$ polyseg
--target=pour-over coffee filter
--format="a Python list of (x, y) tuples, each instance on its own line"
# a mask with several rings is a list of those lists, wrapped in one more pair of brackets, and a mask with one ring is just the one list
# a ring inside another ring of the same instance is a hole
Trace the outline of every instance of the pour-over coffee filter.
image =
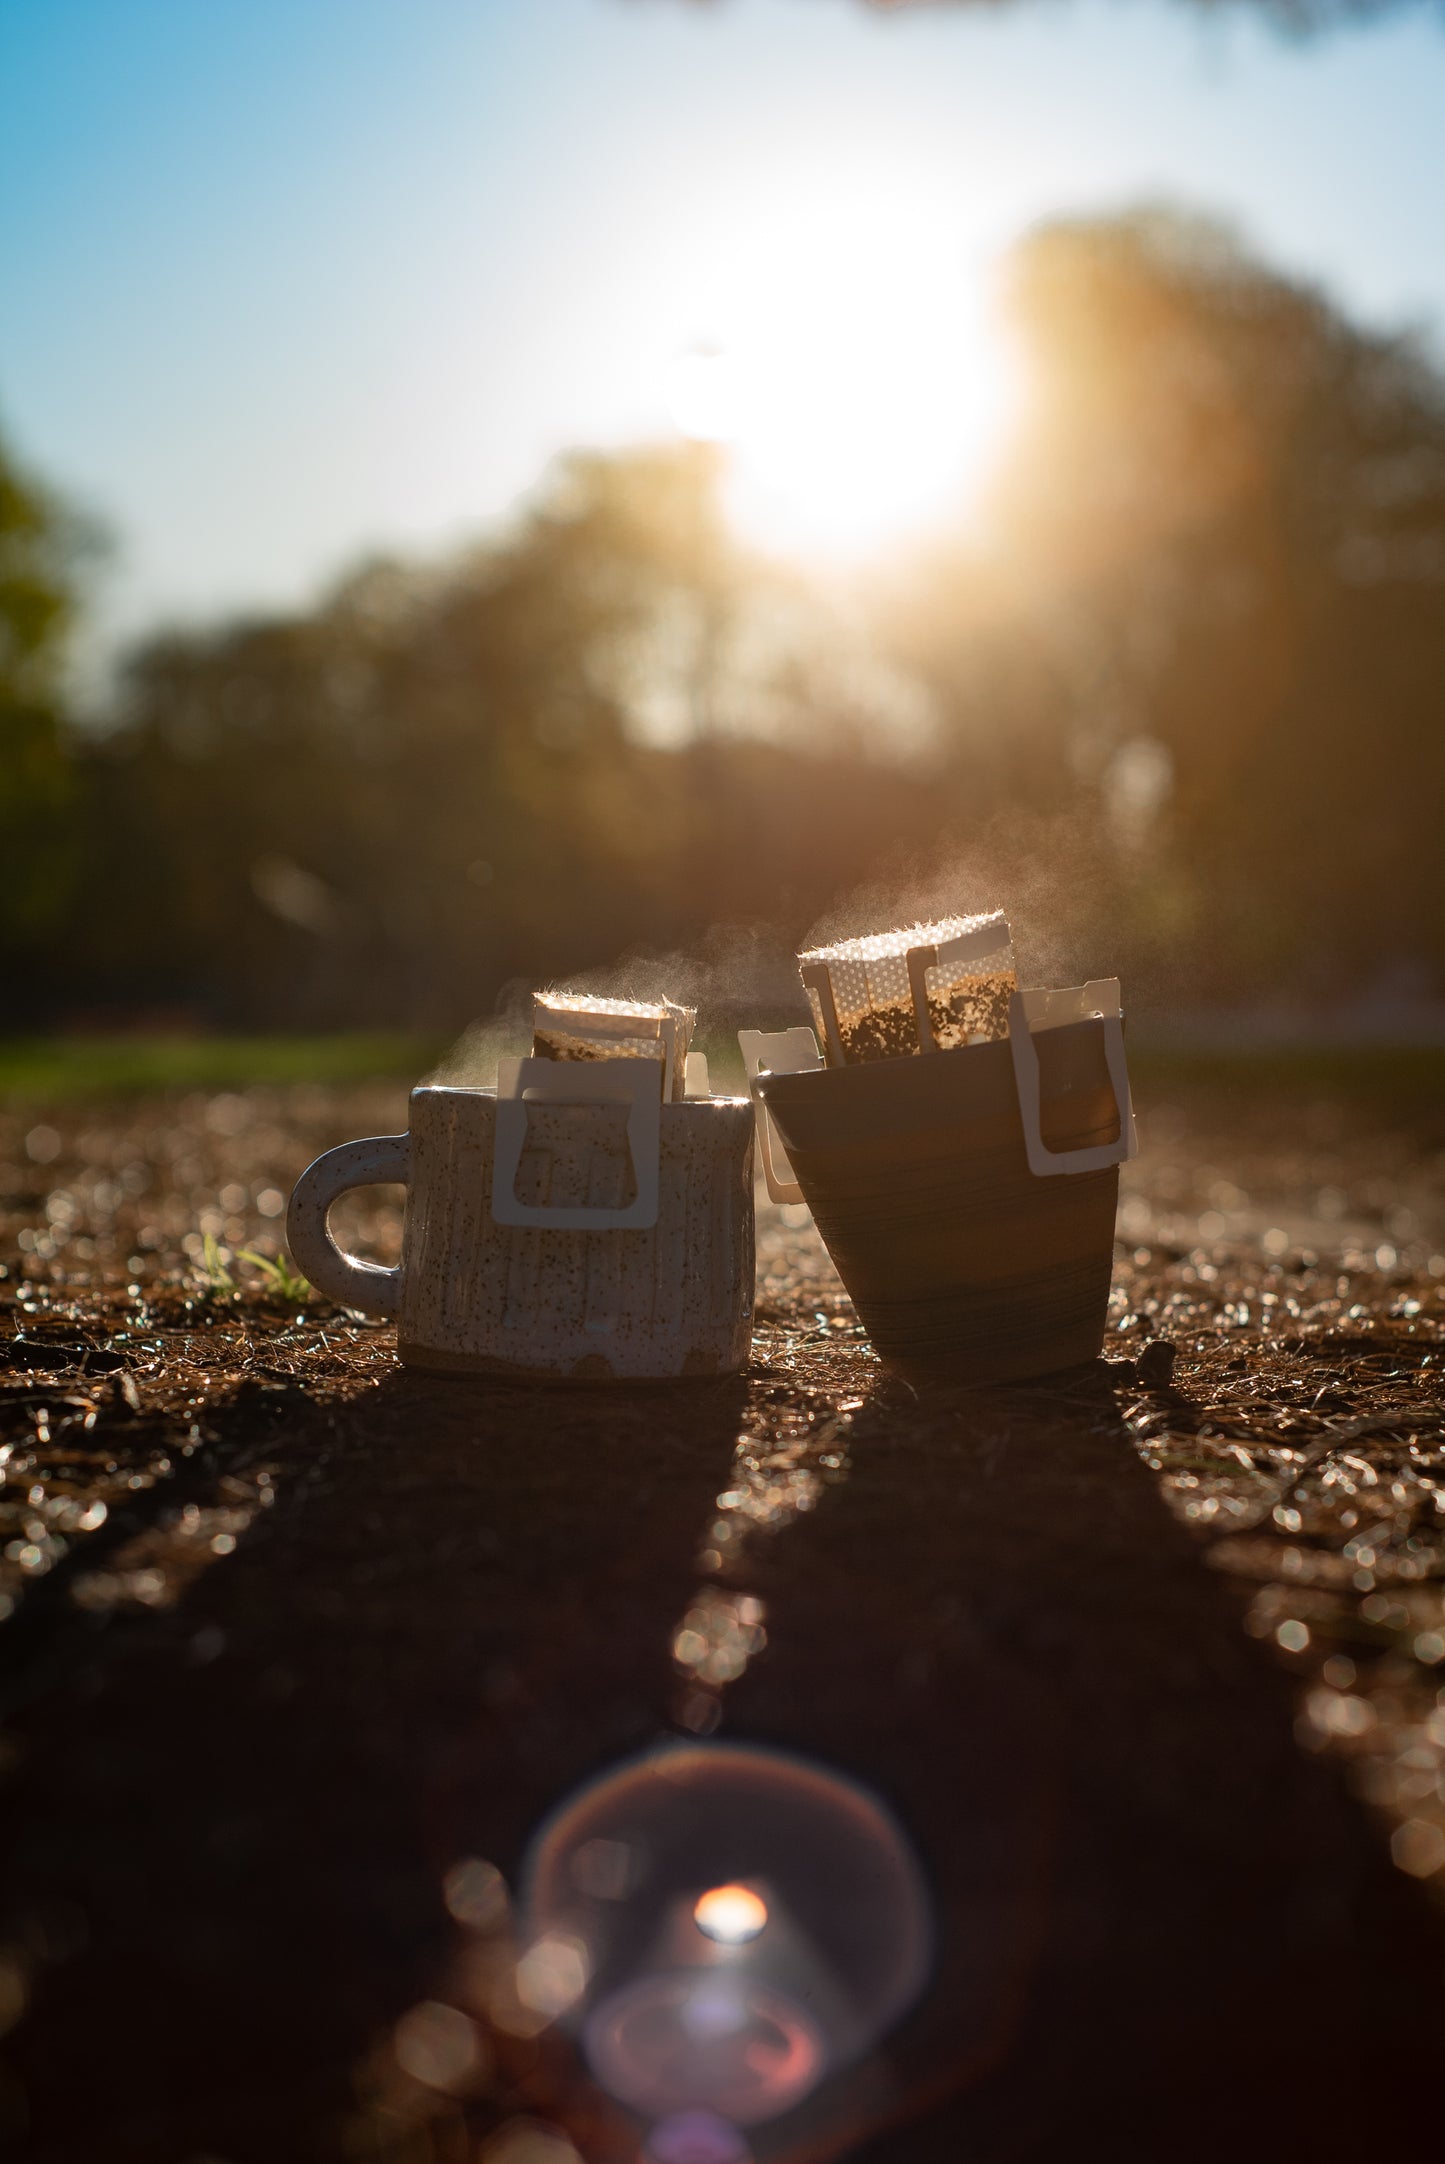
[(560, 1061), (587, 1061), (650, 1058), (661, 1062), (660, 1091), (665, 1101), (683, 1097), (689, 1045), (697, 1012), (669, 1001), (631, 1002), (560, 990), (534, 994), (532, 1057)]
[(798, 962), (829, 1066), (851, 1065), (1007, 1038), (1010, 1000), (1018, 986), (1009, 926), (1003, 912), (991, 912), (850, 939), (803, 953)]

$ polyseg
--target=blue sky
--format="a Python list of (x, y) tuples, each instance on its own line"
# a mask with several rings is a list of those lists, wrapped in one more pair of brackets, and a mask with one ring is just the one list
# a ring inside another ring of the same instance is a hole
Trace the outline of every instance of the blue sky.
[(1165, 196), (1229, 214), (1283, 268), (1317, 278), (1368, 321), (1445, 323), (1445, 26), (1430, 12), (1295, 45), (1250, 20), (1210, 21), (1165, 0), (1021, 0), (1001, 10), (929, 8), (885, 18), (836, 0), (272, 0), (0, 0), (0, 424), (21, 456), (109, 522), (117, 544), (102, 596), (106, 634), (300, 600), (369, 548), (439, 549), (501, 518), (561, 446), (667, 436), (669, 371), (690, 344), (719, 338), (754, 263), (783, 235), (872, 204), (885, 231), (918, 240), (937, 280), (976, 278), (1035, 219)]

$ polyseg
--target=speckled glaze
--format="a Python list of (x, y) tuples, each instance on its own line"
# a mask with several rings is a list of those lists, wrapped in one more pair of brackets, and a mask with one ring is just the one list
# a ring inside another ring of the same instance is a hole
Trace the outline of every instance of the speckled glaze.
[[(317, 1160), (296, 1185), (287, 1222), (292, 1254), (314, 1284), (343, 1303), (398, 1318), (398, 1353), (410, 1365), (446, 1372), (574, 1380), (653, 1379), (735, 1373), (749, 1358), (754, 1281), (753, 1114), (749, 1099), (713, 1098), (665, 1103), (661, 1109), (658, 1219), (647, 1230), (563, 1230), (499, 1226), (491, 1209), (496, 1099), (485, 1090), (426, 1085), (412, 1093), (410, 1134), (349, 1143)], [(522, 1202), (620, 1207), (633, 1191), (623, 1105), (532, 1105), (515, 1192)], [(347, 1188), (399, 1178), (409, 1186), (402, 1263), (388, 1271), (341, 1254), (325, 1229), (330, 1204)]]

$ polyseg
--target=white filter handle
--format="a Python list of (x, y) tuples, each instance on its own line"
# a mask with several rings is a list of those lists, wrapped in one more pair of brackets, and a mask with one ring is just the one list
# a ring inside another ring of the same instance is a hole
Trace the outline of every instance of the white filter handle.
[(814, 1070), (824, 1065), (813, 1030), (804, 1024), (776, 1033), (739, 1031), (738, 1040), (754, 1105), (759, 1148), (765, 1182), (770, 1199), (779, 1203), (800, 1203), (804, 1198), (786, 1153), (778, 1140), (766, 1107), (752, 1085), (760, 1073), (788, 1074)]
[[(846, 1055), (842, 1044), (829, 964), (825, 962), (812, 963), (800, 962), (800, 975), (804, 986), (815, 994), (827, 1045), (836, 1066), (846, 1065)], [(793, 1032), (781, 1032), (768, 1041), (779, 1042)], [(758, 1038), (762, 1033), (742, 1032), (750, 1038)]]
[[(1030, 1172), (1039, 1177), (1091, 1172), (1134, 1158), (1138, 1145), (1124, 1047), (1118, 979), (1057, 991), (1016, 991), (1011, 998), (1009, 1041)], [(1047, 1148), (1041, 1133), (1039, 1066), (1032, 1028), (1051, 1027), (1093, 1017), (1103, 1021), (1105, 1055), (1120, 1127), (1117, 1141), (1058, 1153)]]
[[(661, 1084), (658, 1061), (646, 1057), (563, 1062), (510, 1055), (498, 1060), (491, 1216), (500, 1225), (572, 1231), (648, 1229), (658, 1222)], [(515, 1183), (527, 1137), (527, 1106), (531, 1104), (627, 1103), (627, 1138), (636, 1192), (633, 1202), (623, 1207), (525, 1204), (516, 1197)]]
[(1116, 978), (1092, 980), (1081, 986), (1061, 988), (1024, 988), (1021, 994), (1030, 1030), (1059, 1026), (1096, 1016), (1122, 1016), (1120, 979)]

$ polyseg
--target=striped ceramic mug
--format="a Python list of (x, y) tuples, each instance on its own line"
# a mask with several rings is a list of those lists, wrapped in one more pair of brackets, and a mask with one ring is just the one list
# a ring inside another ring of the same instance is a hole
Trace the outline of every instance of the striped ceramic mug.
[[(749, 1357), (754, 1283), (752, 1108), (747, 1098), (712, 1097), (660, 1102), (656, 1061), (627, 1059), (572, 1065), (539, 1059), (502, 1061), (496, 1089), (423, 1084), (411, 1093), (409, 1133), (350, 1141), (322, 1155), (302, 1174), (291, 1197), (287, 1236), (297, 1263), (318, 1289), (340, 1303), (397, 1319), (399, 1356), (410, 1365), (448, 1373), (586, 1380), (714, 1376), (738, 1371)], [(402, 1262), (389, 1269), (341, 1252), (326, 1227), (329, 1208), (346, 1191), (388, 1181), (407, 1185)]]

